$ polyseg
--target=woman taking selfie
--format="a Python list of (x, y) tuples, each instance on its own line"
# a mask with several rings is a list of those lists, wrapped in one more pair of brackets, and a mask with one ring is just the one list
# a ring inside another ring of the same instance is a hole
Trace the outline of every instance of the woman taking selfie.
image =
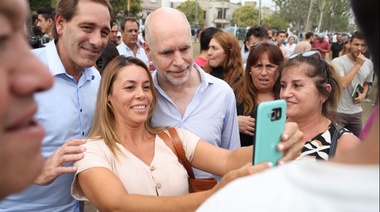
[[(72, 195), (76, 198), (82, 200), (88, 199), (99, 211), (119, 210), (124, 211), (167, 211), (184, 209), (189, 210), (195, 210), (205, 199), (227, 183), (236, 178), (258, 172), (271, 166), (267, 163), (263, 163), (256, 166), (248, 165), (252, 159), (252, 147), (245, 147), (232, 151), (220, 148), (210, 144), (188, 131), (176, 128), (179, 137), (187, 157), (193, 167), (221, 176), (227, 175), (211, 190), (189, 194), (187, 172), (169, 146), (157, 135), (168, 130), (164, 127), (152, 127), (151, 122), (152, 116), (157, 103), (152, 77), (147, 66), (139, 58), (119, 56), (110, 62), (103, 73), (99, 89), (94, 122), (86, 144), (86, 151), (83, 159), (74, 164), (78, 169), (72, 185)], [(288, 125), (284, 132), (291, 137), (285, 142), (279, 142), (284, 148), (285, 156), (280, 160), (287, 161), (297, 157), (302, 147), (302, 143), (298, 142), (302, 136), (294, 125)]]

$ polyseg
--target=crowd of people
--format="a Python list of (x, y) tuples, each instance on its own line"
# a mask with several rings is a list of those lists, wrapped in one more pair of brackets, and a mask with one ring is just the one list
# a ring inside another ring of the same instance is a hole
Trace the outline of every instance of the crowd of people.
[[(0, 73), (0, 166), (7, 171), (0, 174), (0, 211), (84, 211), (84, 201), (88, 201), (100, 211), (179, 211), (223, 211), (256, 209), (269, 211), (286, 210), (352, 210), (379, 211), (379, 118), (377, 105), (363, 129), (361, 104), (365, 99), (373, 81), (374, 73), (379, 74), (379, 32), (371, 33), (378, 23), (366, 20), (368, 15), (379, 18), (378, 12), (372, 8), (365, 7), (357, 0), (351, 0), (361, 29), (345, 40), (338, 34), (335, 42), (331, 44), (319, 33), (315, 41), (313, 32), (308, 32), (300, 43), (297, 36), (289, 36), (285, 44), (286, 32), (279, 30), (273, 36), (270, 27), (257, 25), (249, 27), (242, 47), (233, 35), (213, 27), (204, 28), (199, 35), (201, 54), (194, 59), (191, 28), (185, 15), (176, 9), (163, 7), (154, 11), (147, 17), (143, 34), (137, 20), (129, 16), (117, 24), (114, 20), (114, 11), (108, 0), (59, 0), (56, 8), (46, 7), (39, 9), (36, 24), (47, 40), (31, 51), (24, 34), (24, 25), (29, 13), (26, 0), (2, 0), (0, 4), (0, 34), (2, 45), (0, 56), (3, 62)], [(256, 123), (256, 109), (259, 103), (283, 98), (287, 103), (285, 128), (276, 147), (283, 155), (275, 169), (271, 163), (252, 164)], [(169, 133), (169, 127), (174, 127), (197, 178), (215, 177), (218, 183), (213, 189), (189, 194), (187, 171), (160, 135)], [(368, 3), (379, 4), (372, 0), (363, 0)], [(16, 62), (21, 55), (24, 62)], [(347, 203), (346, 199), (358, 200)], [(317, 200), (320, 204), (311, 204)]]

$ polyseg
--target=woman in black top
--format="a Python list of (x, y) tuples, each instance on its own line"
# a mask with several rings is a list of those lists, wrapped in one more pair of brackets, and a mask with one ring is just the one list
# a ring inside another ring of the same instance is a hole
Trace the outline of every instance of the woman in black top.
[(235, 90), (236, 96), (238, 121), (239, 126), (241, 146), (248, 146), (253, 144), (255, 125), (255, 114), (256, 106), (261, 102), (270, 101), (276, 99), (274, 90), (274, 86), (278, 76), (278, 72), (277, 69), (279, 65), (283, 63), (284, 59), (282, 52), (277, 46), (267, 42), (263, 42), (255, 44), (251, 47), (246, 66), (243, 78), (237, 85)]

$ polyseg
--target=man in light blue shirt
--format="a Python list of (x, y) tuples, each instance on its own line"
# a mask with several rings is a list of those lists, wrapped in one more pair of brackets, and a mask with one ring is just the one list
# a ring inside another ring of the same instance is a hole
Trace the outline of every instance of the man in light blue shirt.
[(34, 50), (35, 55), (44, 62), (55, 79), (53, 88), (47, 91), (34, 95), (39, 107), (36, 118), (44, 126), (46, 133), (42, 143), (42, 150), (43, 156), (46, 160), (42, 172), (34, 182), (32, 186), (21, 192), (10, 196), (0, 202), (0, 211), (38, 211), (55, 212), (80, 211), (80, 207), (77, 201), (72, 198), (70, 189), (76, 169), (71, 163), (83, 158), (84, 147), (79, 145), (86, 143), (84, 139), (90, 130), (94, 113), (98, 87), (100, 82), (100, 75), (93, 65), (100, 56), (107, 44), (107, 38), (110, 31), (112, 8), (108, 1), (85, 1), (63, 0), (58, 3), (56, 19), (56, 27), (58, 38), (48, 43), (45, 48)]
[(138, 58), (145, 62), (148, 67), (149, 67), (149, 60), (143, 48), (140, 44), (138, 37), (139, 33), (139, 24), (134, 17), (128, 17), (123, 20), (121, 24), (122, 38), (122, 42), (117, 47), (118, 50), (120, 55), (131, 56), (137, 57)]
[[(228, 84), (206, 73), (198, 66), (193, 63), (193, 54), (190, 27), (185, 16), (183, 16), (183, 24), (180, 29), (176, 28), (174, 33), (170, 26), (162, 25), (162, 23), (170, 22), (171, 17), (169, 13), (177, 13), (178, 11), (168, 8), (161, 8), (156, 12), (149, 15), (146, 21), (145, 29), (147, 45), (147, 53), (151, 56), (156, 70), (153, 74), (153, 78), (155, 86), (158, 92), (158, 104), (152, 121), (154, 126), (173, 126), (187, 129), (212, 144), (223, 148), (232, 150), (240, 147), (240, 141), (238, 128), (235, 98), (233, 91)], [(218, 177), (202, 171), (195, 170), (196, 177)], [(170, 12), (164, 17), (165, 12)]]

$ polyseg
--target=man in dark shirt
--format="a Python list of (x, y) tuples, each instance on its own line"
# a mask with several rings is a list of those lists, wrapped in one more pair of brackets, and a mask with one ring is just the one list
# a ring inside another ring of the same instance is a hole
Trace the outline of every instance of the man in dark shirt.
[(339, 52), (343, 49), (344, 43), (342, 42), (343, 38), (342, 40), (342, 36), (341, 34), (337, 34), (336, 36), (337, 42), (332, 43), (332, 44), (330, 48), (331, 52), (330, 50), (330, 61), (335, 58), (338, 57), (339, 57)]

